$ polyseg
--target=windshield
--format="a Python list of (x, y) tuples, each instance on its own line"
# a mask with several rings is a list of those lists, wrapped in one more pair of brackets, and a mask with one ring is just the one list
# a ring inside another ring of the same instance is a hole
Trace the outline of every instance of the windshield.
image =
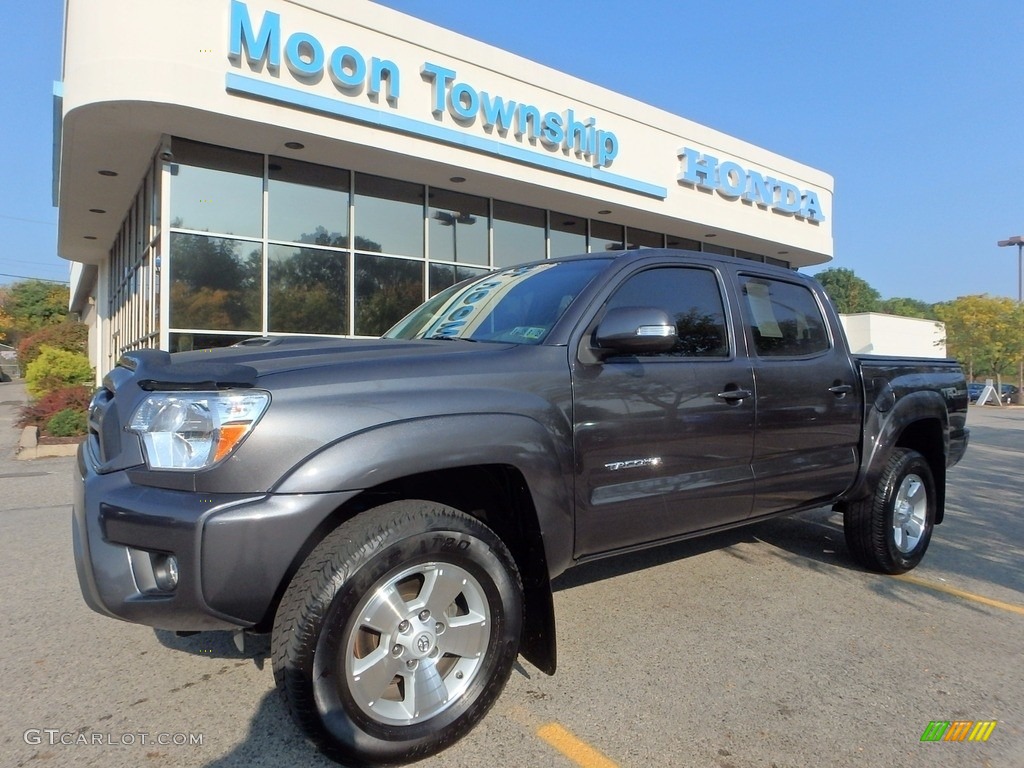
[(512, 268), (490, 274), (472, 282), (455, 285), (426, 302), (386, 333), (384, 337), (406, 339), (454, 339), (531, 344), (540, 344), (574, 299), (607, 263), (604, 259), (587, 259), (575, 261), (541, 263)]

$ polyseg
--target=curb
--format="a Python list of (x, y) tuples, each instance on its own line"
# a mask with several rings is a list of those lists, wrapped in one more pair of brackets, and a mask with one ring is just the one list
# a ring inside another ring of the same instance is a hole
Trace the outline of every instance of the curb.
[(23, 429), (15, 454), (16, 460), (32, 460), (42, 458), (64, 457), (75, 456), (78, 450), (79, 443), (74, 443), (51, 445), (40, 445), (38, 441), (38, 427), (30, 426)]

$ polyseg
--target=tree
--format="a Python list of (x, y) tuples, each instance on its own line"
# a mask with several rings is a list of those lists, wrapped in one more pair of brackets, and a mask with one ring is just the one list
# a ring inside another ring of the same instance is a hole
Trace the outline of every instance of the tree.
[(0, 339), (10, 344), (16, 344), (25, 336), (42, 328), (64, 322), (68, 315), (69, 291), (68, 286), (39, 280), (29, 280), (15, 283), (0, 289)]
[(992, 375), (1001, 381), (1002, 375), (1013, 370), (1024, 355), (1024, 308), (1010, 298), (982, 295), (961, 296), (955, 300), (935, 305), (936, 316), (946, 325), (946, 343), (950, 355), (959, 359), (968, 368), (969, 376), (973, 379), (975, 375)]
[(831, 268), (814, 275), (831, 299), (840, 313), (846, 314), (878, 311), (881, 296), (878, 291), (871, 287), (866, 281), (859, 277), (851, 270), (843, 268)]
[(878, 311), (888, 314), (916, 318), (933, 320), (937, 319), (933, 305), (917, 299), (906, 297), (896, 297), (883, 300), (879, 303)]

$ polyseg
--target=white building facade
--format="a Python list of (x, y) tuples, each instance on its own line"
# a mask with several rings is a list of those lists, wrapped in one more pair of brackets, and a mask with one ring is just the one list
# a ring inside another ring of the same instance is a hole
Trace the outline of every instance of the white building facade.
[(63, 80), (55, 88), (58, 124), (54, 192), (59, 207), (58, 254), (72, 262), (72, 308), (93, 326), (92, 355), (100, 373), (113, 366), (121, 352), (141, 346), (175, 350), (220, 346), (256, 335), (293, 333), (376, 337), (421, 301), (455, 282), (493, 268), (559, 255), (649, 246), (703, 250), (798, 268), (831, 260), (833, 181), (826, 173), (557, 71), (364, 0), (67, 0)]

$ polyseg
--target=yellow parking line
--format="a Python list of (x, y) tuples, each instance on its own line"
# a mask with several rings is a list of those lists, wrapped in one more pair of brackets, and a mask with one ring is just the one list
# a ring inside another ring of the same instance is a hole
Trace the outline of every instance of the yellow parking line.
[(544, 741), (582, 768), (618, 768), (616, 764), (592, 747), (577, 738), (571, 733), (557, 723), (548, 723), (537, 730), (538, 736)]
[(1024, 615), (1024, 605), (1009, 603), (993, 599), (948, 586), (904, 574), (894, 577), (899, 580), (935, 591), (1017, 614)]

